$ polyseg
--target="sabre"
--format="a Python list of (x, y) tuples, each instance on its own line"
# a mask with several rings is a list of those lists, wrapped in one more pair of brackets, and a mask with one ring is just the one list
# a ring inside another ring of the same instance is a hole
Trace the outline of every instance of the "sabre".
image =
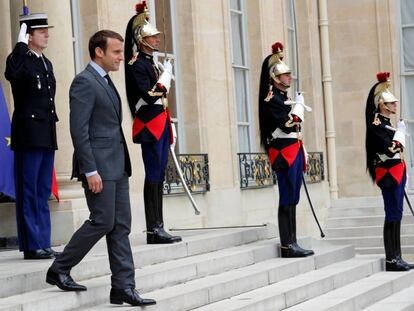
[(163, 0), (162, 5), (163, 3), (163, 34), (164, 50), (164, 59), (167, 59), (167, 48), (166, 33), (166, 29), (165, 16), (166, 12), (165, 7), (165, 0)]
[(302, 179), (304, 187), (309, 203), (311, 210), (318, 227), (320, 231), (321, 238), (324, 238), (325, 236), (325, 235), (321, 227), (316, 214), (310, 197), (307, 186), (305, 180), (304, 175), (302, 175)]
[[(304, 174), (302, 174), (302, 179), (304, 187), (309, 204), (314, 218), (320, 231), (320, 235), (322, 239), (323, 237), (324, 239), (325, 235), (322, 229), (316, 214), (312, 203), (311, 198), (309, 194), (305, 179)], [(299, 72), (299, 67), (298, 54), (296, 54), (297, 68), (297, 77), (298, 77), (300, 77)], [(298, 78), (297, 81), (297, 88), (300, 89), (299, 87), (300, 85), (300, 79)], [(297, 36), (295, 36), (296, 46), (297, 44)], [(296, 24), (296, 20), (294, 20), (294, 24)], [(305, 92), (300, 92), (303, 93)]]
[[(196, 215), (200, 215), (200, 212), (198, 208), (197, 204), (192, 196), (190, 191), (185, 180), (178, 161), (174, 150), (175, 144), (176, 143), (174, 143), (170, 145), (170, 151), (173, 161), (186, 194), (190, 201), (194, 210), (195, 214)], [(167, 52), (166, 29), (165, 16), (166, 12), (165, 5), (165, 0), (163, 0), (162, 4), (163, 6), (163, 30), (164, 52), (164, 59), (168, 58)], [(175, 124), (171, 123), (172, 132), (174, 137), (177, 137), (176, 133)], [(174, 79), (174, 76), (171, 77)]]
[(200, 211), (199, 211), (196, 203), (192, 196), (185, 180), (179, 164), (176, 156), (174, 150), (174, 144), (172, 144), (171, 146), (170, 144), (170, 149), (171, 155), (181, 181), (183, 185), (185, 191), (194, 209), (194, 211), (196, 215), (200, 215)]

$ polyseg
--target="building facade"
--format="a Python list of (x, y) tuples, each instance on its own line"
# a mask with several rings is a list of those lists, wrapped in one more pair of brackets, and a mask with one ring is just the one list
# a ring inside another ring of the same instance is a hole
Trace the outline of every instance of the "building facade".
[[(163, 43), (158, 57), (161, 61), (166, 54), (174, 59), (176, 80), (170, 95), (170, 108), (178, 129), (178, 154), (202, 154), (201, 160), (209, 162), (202, 169), (208, 182), (202, 193), (194, 195), (202, 214), (196, 217), (187, 198), (181, 194), (164, 197), (166, 225), (170, 228), (188, 228), (251, 225), (258, 225), (268, 222), (277, 223), (278, 193), (266, 166), (259, 141), (257, 100), (262, 59), (271, 52), (271, 45), (276, 41), (283, 42), (286, 49), (285, 58), (293, 70), (294, 85), (291, 91), (300, 90), (305, 91), (305, 100), (314, 110), (305, 117), (304, 142), (312, 157), (311, 168), (308, 188), (323, 224), (331, 199), (347, 196), (379, 195), (365, 171), (365, 126), (364, 112), (366, 98), (378, 71), (390, 71), (392, 75), (392, 90), (401, 100), (402, 115), (413, 129), (414, 110), (409, 104), (414, 81), (412, 73), (414, 55), (411, 38), (414, 28), (414, 5), (409, 0), (271, 0), (149, 0), (152, 21), (163, 33)], [(72, 233), (89, 215), (80, 185), (70, 179), (72, 146), (69, 131), (69, 114), (68, 91), (73, 77), (85, 67), (88, 61), (87, 43), (90, 36), (99, 29), (112, 29), (124, 35), (127, 22), (134, 13), (135, 0), (28, 0), (31, 12), (47, 12), (50, 24), (56, 26), (50, 30), (49, 46), (44, 53), (53, 61), (57, 85), (56, 105), (60, 121), (58, 125), (58, 149), (55, 163), (62, 202), (51, 202), (54, 244), (65, 243)], [(5, 60), (15, 43), (18, 32), (18, 17), (22, 6), (21, 1), (0, 0), (0, 13), (0, 67), (4, 73)], [(142, 191), (144, 175), (140, 147), (133, 144), (131, 139), (128, 145), (133, 163), (133, 174), (130, 183), (133, 217), (133, 232), (139, 235), (145, 228)], [(132, 119), (127, 107), (123, 67), (111, 76), (123, 99), (124, 129), (127, 137), (131, 137)], [(318, 232), (303, 192), (298, 214), (300, 236)], [(15, 236), (14, 204), (0, 204), (0, 236)], [(11, 113), (13, 104), (9, 85), (2, 74), (0, 77)], [(412, 176), (414, 149), (410, 143), (407, 157), (408, 173)], [(195, 160), (201, 156), (186, 157), (190, 167), (189, 179), (195, 178)]]

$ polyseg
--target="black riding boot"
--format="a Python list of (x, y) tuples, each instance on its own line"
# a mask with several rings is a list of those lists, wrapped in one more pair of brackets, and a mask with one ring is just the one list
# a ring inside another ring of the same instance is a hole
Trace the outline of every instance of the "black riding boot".
[(310, 250), (304, 249), (297, 244), (296, 227), (296, 206), (294, 205), (292, 205), (290, 209), (291, 217), (290, 215), (292, 230), (292, 239), (293, 243), (298, 250), (302, 252), (305, 256), (309, 256), (314, 255), (314, 251), (312, 250)]
[(157, 220), (157, 195), (158, 187), (157, 183), (153, 183), (145, 180), (144, 185), (144, 205), (146, 222), (147, 238), (147, 243), (152, 244), (154, 234), (153, 230), (156, 226)]
[(179, 236), (174, 236), (165, 231), (164, 227), (163, 216), (163, 182), (159, 182), (158, 185), (157, 206), (157, 225), (158, 225), (156, 230), (158, 234), (158, 235), (162, 242), (159, 242), (159, 244), (166, 243), (172, 243), (181, 242), (182, 240), (183, 239)]
[(397, 252), (398, 254), (395, 236), (395, 227), (394, 222), (390, 221), (384, 221), (384, 229), (383, 233), (384, 239), (384, 245), (386, 257), (385, 261), (386, 265), (386, 271), (408, 271), (410, 268), (402, 263), (397, 256)]
[(280, 238), (281, 246), (281, 257), (287, 258), (300, 257), (304, 257), (309, 256), (306, 252), (294, 243), (293, 238), (294, 236), (293, 231), (294, 227), (291, 225), (293, 224), (292, 219), (293, 215), (291, 212), (292, 206), (286, 205), (288, 206), (279, 206), (278, 213), (279, 234)]
[(396, 247), (396, 252), (397, 258), (402, 264), (406, 266), (410, 269), (414, 269), (414, 264), (407, 263), (407, 262), (402, 259), (401, 246), (401, 221), (392, 221), (394, 228), (395, 226), (394, 232), (394, 236)]
[(147, 230), (147, 244), (167, 244), (181, 241), (181, 237), (173, 236), (165, 232), (163, 223), (162, 204), (162, 182), (153, 182), (145, 181), (144, 188), (144, 198), (146, 218)]

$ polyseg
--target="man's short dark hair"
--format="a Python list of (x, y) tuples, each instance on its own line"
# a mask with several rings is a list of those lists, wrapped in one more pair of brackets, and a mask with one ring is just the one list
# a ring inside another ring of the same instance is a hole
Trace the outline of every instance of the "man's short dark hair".
[(89, 53), (91, 60), (95, 59), (95, 49), (98, 47), (102, 49), (105, 53), (107, 46), (107, 39), (109, 38), (116, 39), (122, 42), (124, 41), (123, 37), (118, 33), (111, 30), (101, 30), (97, 32), (90, 38), (89, 43)]

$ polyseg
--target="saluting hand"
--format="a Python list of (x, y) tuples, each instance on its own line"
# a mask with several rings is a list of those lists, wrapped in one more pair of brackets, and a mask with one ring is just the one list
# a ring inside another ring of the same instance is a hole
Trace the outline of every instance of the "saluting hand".
[(88, 177), (87, 176), (88, 187), (91, 192), (95, 194), (96, 194), (100, 193), (103, 189), (103, 185), (102, 180), (99, 174), (97, 173), (93, 175)]
[(21, 25), (18, 37), (18, 42), (22, 42), (23, 43), (28, 44), (29, 34), (27, 32), (27, 27), (26, 23), (22, 23), (22, 25)]

